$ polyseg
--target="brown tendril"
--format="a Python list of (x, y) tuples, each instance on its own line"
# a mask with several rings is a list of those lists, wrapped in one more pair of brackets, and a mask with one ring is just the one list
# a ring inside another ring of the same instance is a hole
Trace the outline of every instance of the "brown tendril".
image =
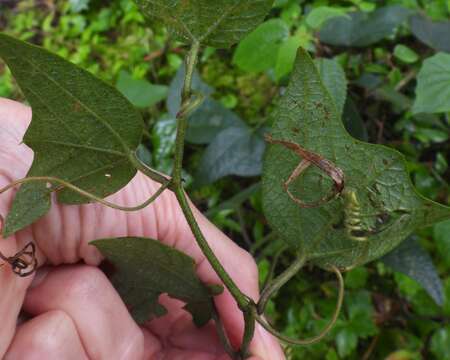
[[(289, 141), (272, 139), (274, 138), (268, 133), (265, 138), (268, 143), (275, 144), (279, 144), (293, 151), (302, 158), (302, 160), (292, 173), (284, 184), (284, 188), (289, 197), (302, 208), (313, 208), (321, 206), (329, 202), (342, 192), (344, 188), (344, 172), (332, 162), (326, 159), (322, 156), (316, 153), (309, 151), (297, 144)], [(303, 173), (311, 164), (319, 168), (333, 180), (334, 184), (333, 188), (330, 193), (318, 201), (310, 202), (305, 202), (294, 195), (289, 189), (289, 185)]]
[[(36, 248), (34, 243), (30, 242), (20, 251), (13, 256), (9, 257), (4, 256), (0, 251), (0, 259), (7, 263), (11, 266), (13, 272), (17, 275), (21, 277), (26, 277), (32, 274), (36, 271), (38, 264), (36, 256)], [(0, 265), (3, 266), (4, 264)]]

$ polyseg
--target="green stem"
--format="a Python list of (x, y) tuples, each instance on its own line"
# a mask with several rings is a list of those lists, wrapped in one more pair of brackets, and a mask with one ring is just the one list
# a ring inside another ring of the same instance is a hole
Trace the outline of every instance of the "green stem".
[(61, 185), (57, 188), (51, 189), (53, 191), (60, 191), (63, 187), (71, 190), (86, 198), (99, 203), (105, 206), (118, 210), (129, 212), (138, 211), (143, 209), (149, 205), (157, 199), (170, 185), (170, 181), (168, 180), (147, 200), (141, 204), (133, 207), (129, 207), (118, 205), (103, 199), (76, 186), (68, 182), (58, 178), (52, 177), (30, 177), (18, 180), (17, 180), (9, 184), (5, 187), (0, 190), (0, 194), (1, 194), (13, 188), (18, 185), (26, 183), (35, 182), (43, 182)]
[(282, 245), (281, 247), (276, 253), (272, 260), (271, 267), (262, 287), (263, 291), (262, 292), (264, 293), (266, 288), (270, 285), (275, 275), (275, 271), (281, 256), (287, 248), (287, 245)]
[(213, 309), (212, 316), (216, 324), (216, 328), (218, 336), (221, 342), (224, 347), (225, 352), (228, 354), (231, 359), (238, 359), (237, 355), (233, 348), (227, 335), (226, 332), (225, 328), (222, 322), (217, 309), (214, 303), (214, 301), (212, 301), (212, 305)]
[(254, 336), (255, 330), (256, 308), (255, 304), (252, 301), (251, 304), (244, 312), (244, 319), (245, 325), (243, 339), (241, 347), (241, 355), (242, 359), (246, 359), (249, 355), (249, 348), (252, 340)]
[(307, 257), (303, 256), (299, 256), (294, 263), (293, 263), (281, 274), (267, 285), (263, 290), (259, 301), (257, 305), (258, 314), (263, 314), (265, 310), (266, 306), (268, 302), (275, 292), (276, 292), (294, 276), (295, 276), (305, 263)]
[[(184, 155), (184, 149), (186, 132), (188, 124), (185, 112), (180, 112), (177, 116), (177, 132), (175, 148), (175, 156), (172, 177), (175, 188), (176, 187), (182, 188), (182, 167)], [(180, 109), (186, 108), (187, 105), (190, 101), (192, 89), (192, 80), (200, 48), (200, 44), (198, 42), (194, 42), (187, 57), (185, 66), (186, 68), (184, 84), (182, 94), (182, 103)]]
[(183, 189), (175, 185), (176, 187), (174, 191), (183, 213), (197, 242), (198, 245), (219, 277), (230, 292), (238, 304), (241, 310), (245, 310), (250, 306), (251, 302), (247, 296), (243, 294), (235, 283), (223, 267), (206, 240), (198, 225)]
[[(212, 250), (201, 231), (190, 206), (184, 191), (182, 181), (182, 169), (185, 139), (187, 124), (186, 112), (180, 112), (177, 117), (177, 130), (174, 165), (172, 175), (172, 189), (174, 192), (184, 215), (196, 240), (198, 245), (219, 277), (235, 299), (241, 309), (246, 309), (251, 301), (243, 294), (225, 270), (220, 262)], [(191, 101), (191, 94), (192, 80), (200, 48), (199, 42), (194, 42), (188, 55), (186, 61), (186, 71), (182, 97), (181, 109), (186, 108), (187, 104)]]
[[(185, 79), (181, 98), (182, 100), (179, 113), (177, 115), (177, 129), (174, 164), (172, 172), (171, 189), (174, 192), (181, 209), (200, 249), (228, 290), (236, 301), (239, 307), (244, 313), (248, 313), (251, 307), (255, 313), (256, 312), (251, 300), (247, 296), (243, 294), (230, 276), (226, 271), (207, 242), (196, 220), (186, 195), (183, 188), (182, 171), (186, 132), (188, 124), (188, 116), (201, 102), (201, 97), (192, 96), (192, 80), (200, 48), (200, 43), (196, 40), (192, 45), (186, 60), (186, 68)], [(247, 331), (244, 339), (244, 343), (250, 343), (254, 331), (255, 321), (254, 316), (250, 319), (246, 319), (246, 325)], [(221, 336), (223, 344), (225, 348), (229, 347), (228, 341)]]
[(183, 89), (182, 96), (182, 103), (185, 104), (190, 98), (192, 90), (192, 81), (196, 64), (197, 64), (198, 56), (200, 49), (200, 43), (196, 40), (192, 45), (186, 60), (186, 69)]
[(329, 333), (336, 323), (340, 313), (342, 306), (344, 298), (344, 281), (341, 272), (337, 268), (333, 266), (332, 269), (335, 273), (337, 277), (339, 284), (339, 289), (338, 300), (336, 306), (335, 311), (330, 321), (324, 329), (318, 335), (308, 339), (293, 339), (286, 336), (280, 333), (273, 328), (264, 318), (261, 314), (256, 314), (256, 320), (270, 333), (279, 339), (287, 343), (294, 345), (300, 345), (302, 346), (314, 344), (321, 341)]

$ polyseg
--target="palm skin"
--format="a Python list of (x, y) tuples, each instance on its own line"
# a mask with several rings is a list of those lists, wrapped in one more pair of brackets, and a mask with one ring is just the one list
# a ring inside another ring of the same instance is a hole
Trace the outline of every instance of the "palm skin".
[[(162, 296), (160, 300), (170, 312), (140, 328), (132, 319), (120, 298), (102, 272), (95, 267), (102, 261), (101, 255), (89, 242), (98, 238), (128, 236), (142, 236), (155, 238), (186, 253), (195, 259), (200, 278), (207, 283), (221, 283), (198, 247), (172, 193), (167, 190), (155, 203), (140, 212), (125, 213), (95, 204), (79, 206), (61, 206), (54, 203), (50, 212), (36, 223), (7, 239), (0, 239), (0, 251), (7, 256), (13, 255), (31, 241), (36, 244), (38, 261), (42, 265), (35, 276), (21, 278), (13, 274), (9, 266), (0, 266), (0, 316), (2, 323), (0, 330), (0, 359), (166, 359), (170, 360), (193, 359), (199, 360), (228, 359), (219, 343), (213, 323), (197, 330), (192, 323), (190, 315), (183, 310), (181, 302)], [(32, 151), (21, 142), (31, 118), (31, 111), (28, 107), (6, 99), (0, 99), (0, 188), (25, 176), (32, 160)], [(193, 209), (201, 228), (214, 251), (242, 291), (254, 299), (258, 298), (258, 280), (256, 266), (251, 256), (236, 245), (197, 211)], [(243, 330), (242, 316), (229, 292), (225, 292), (216, 298), (216, 304), (232, 343), (238, 346)], [(127, 206), (139, 204), (155, 191), (159, 185), (138, 174), (128, 186), (107, 200)], [(254, 359), (285, 359), (278, 342), (258, 326), (251, 350)], [(11, 191), (0, 196), (0, 214), (6, 216), (15, 193)], [(17, 323), (21, 309), (31, 315), (31, 319)]]

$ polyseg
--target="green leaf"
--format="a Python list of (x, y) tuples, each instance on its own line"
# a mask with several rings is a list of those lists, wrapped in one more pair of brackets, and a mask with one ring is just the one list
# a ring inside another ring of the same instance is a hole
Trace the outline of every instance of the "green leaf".
[(346, 273), (345, 278), (345, 280), (346, 288), (355, 289), (363, 288), (366, 286), (367, 280), (369, 276), (368, 270), (364, 267), (358, 267)]
[(342, 116), (343, 111), (347, 96), (347, 81), (345, 73), (343, 69), (336, 59), (331, 59), (321, 58), (315, 60), (315, 64), (321, 77), (323, 83), (329, 93), (333, 99), (339, 116)]
[(192, 0), (188, 1), (182, 0), (135, 0), (146, 16), (163, 21), (171, 33), (177, 36), (180, 41), (191, 43), (198, 40), (202, 44), (218, 48), (226, 48), (238, 42), (261, 23), (272, 7), (274, 0)]
[(405, 63), (410, 64), (417, 62), (419, 59), (419, 55), (413, 50), (405, 45), (401, 44), (399, 44), (395, 46), (394, 51), (394, 56), (398, 59)]
[(444, 294), (443, 285), (430, 256), (422, 247), (418, 241), (417, 237), (411, 236), (392, 251), (382, 258), (383, 262), (397, 272), (405, 274), (420, 284), (424, 288), (437, 304), (441, 306), (444, 302)]
[(416, 99), (413, 108), (413, 113), (441, 113), (450, 111), (450, 54), (439, 53), (425, 60), (417, 78)]
[(393, 107), (393, 111), (397, 113), (401, 113), (406, 111), (410, 109), (412, 105), (412, 100), (408, 97), (396, 90), (391, 86), (385, 85), (376, 89), (375, 92), (376, 97), (380, 100), (386, 101), (391, 103)]
[(293, 35), (295, 36), (290, 36), (287, 40), (283, 42), (279, 48), (277, 61), (275, 67), (275, 74), (277, 81), (286, 76), (291, 73), (294, 66), (296, 56), (298, 48), (301, 46), (303, 39), (298, 35)]
[(446, 21), (434, 22), (430, 19), (424, 16), (417, 15), (410, 18), (410, 25), (412, 33), (422, 42), (436, 50), (446, 52), (450, 52), (450, 21)]
[[(61, 178), (101, 197), (105, 197), (120, 190), (134, 177), (136, 170), (128, 160), (130, 151), (135, 151), (140, 144), (143, 130), (143, 122), (139, 114), (134, 108), (117, 90), (67, 61), (38, 47), (17, 40), (4, 34), (0, 34), (0, 55), (7, 64), (32, 107), (33, 117), (31, 124), (24, 137), (24, 142), (34, 150), (35, 157), (28, 176), (49, 176)], [(32, 223), (50, 209), (50, 191), (44, 183), (23, 185), (17, 194), (5, 224), (4, 235), (8, 236)], [(73, 192), (64, 189), (57, 192), (59, 201), (68, 204), (87, 203), (86, 199)]]
[(441, 257), (448, 266), (450, 266), (450, 221), (446, 221), (441, 223), (434, 225), (433, 230), (433, 236), (436, 243), (437, 248), (439, 256)]
[(135, 106), (139, 108), (148, 108), (153, 106), (167, 97), (168, 90), (168, 86), (150, 84), (147, 80), (139, 79), (134, 79), (127, 71), (120, 71), (116, 86), (119, 91)]
[(260, 25), (251, 33), (244, 38), (239, 44), (233, 58), (233, 63), (243, 70), (249, 72), (261, 72), (269, 69), (275, 66), (277, 61), (278, 53), (281, 43), (289, 37), (289, 29), (286, 23), (279, 19), (272, 19)]
[(319, 34), (320, 41), (330, 45), (341, 46), (345, 46), (364, 47), (376, 43), (393, 34), (395, 29), (411, 14), (412, 11), (397, 5), (380, 8), (371, 13), (367, 13), (362, 11), (358, 12), (348, 13), (349, 17), (343, 17), (333, 18), (326, 22), (322, 28)]
[(363, 120), (359, 113), (358, 109), (354, 101), (348, 96), (345, 104), (342, 119), (345, 128), (350, 135), (359, 140), (364, 141), (368, 141), (368, 134), (367, 129)]
[(265, 144), (260, 133), (245, 127), (233, 127), (220, 132), (207, 148), (203, 156), (197, 173), (195, 178), (198, 185), (202, 185), (211, 183), (225, 176), (232, 175), (242, 176), (246, 177), (260, 175), (262, 166), (262, 158), (265, 147)]
[(221, 103), (210, 98), (207, 98), (201, 106), (189, 117), (186, 138), (187, 141), (195, 144), (208, 144), (223, 130), (231, 127), (244, 128), (246, 127), (245, 123), (232, 111), (224, 107)]
[(345, 328), (337, 333), (335, 340), (339, 356), (342, 358), (349, 356), (356, 348), (358, 343), (358, 336), (350, 329)]
[(350, 18), (346, 13), (345, 9), (335, 7), (325, 6), (319, 6), (310, 11), (307, 16), (305, 21), (308, 26), (315, 30), (319, 29), (325, 22), (333, 18), (340, 17), (345, 17)]
[[(300, 50), (291, 81), (272, 115), (273, 123), (272, 138), (293, 143), (330, 161), (343, 171), (346, 190), (355, 192), (358, 211), (349, 218), (343, 211), (353, 205), (341, 195), (320, 207), (302, 208), (290, 198), (283, 185), (300, 163), (301, 158), (291, 150), (279, 144), (270, 144), (265, 156), (263, 174), (263, 206), (268, 222), (283, 240), (300, 251), (312, 262), (325, 267), (332, 265), (344, 268), (365, 263), (385, 254), (394, 248), (416, 229), (450, 218), (450, 208), (433, 202), (419, 195), (411, 183), (403, 155), (387, 147), (360, 142), (351, 137), (345, 130), (330, 96), (323, 85), (314, 63), (304, 50)], [(289, 186), (291, 193), (305, 202), (313, 202), (328, 196), (334, 184), (328, 175), (314, 166), (310, 167)], [(349, 236), (345, 224), (355, 219), (364, 230), (365, 241), (358, 241)]]
[(378, 329), (374, 322), (374, 309), (371, 298), (370, 292), (362, 290), (352, 292), (350, 297), (349, 295), (346, 300), (346, 305), (348, 317), (348, 329), (351, 330), (361, 338), (366, 338), (377, 334)]
[(192, 258), (179, 251), (152, 239), (132, 237), (126, 238), (116, 238), (97, 240), (90, 243), (97, 247), (106, 258), (114, 264), (116, 270), (112, 277), (112, 281), (137, 323), (141, 324), (153, 317), (160, 316), (166, 313), (166, 309), (157, 301), (160, 294), (167, 294), (171, 297), (181, 300), (186, 303), (185, 309), (191, 312), (197, 326), (203, 326), (209, 321), (212, 315), (212, 291), (199, 280), (195, 272), (195, 263)]
[(72, 11), (77, 13), (88, 9), (89, 7), (90, 0), (69, 0), (69, 3), (71, 7)]
[(442, 360), (450, 360), (450, 326), (446, 326), (439, 329), (435, 332), (431, 339), (431, 343), (430, 347), (431, 351), (436, 357), (437, 359)]

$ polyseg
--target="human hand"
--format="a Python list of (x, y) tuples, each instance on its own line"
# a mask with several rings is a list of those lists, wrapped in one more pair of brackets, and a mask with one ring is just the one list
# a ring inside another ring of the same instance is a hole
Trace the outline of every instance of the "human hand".
[[(7, 239), (0, 239), (0, 251), (7, 256), (14, 255), (32, 240), (37, 246), (36, 254), (40, 265), (44, 264), (33, 277), (22, 278), (14, 274), (9, 266), (0, 266), (0, 316), (2, 323), (0, 330), (0, 358), (7, 360), (24, 359), (166, 359), (170, 360), (185, 359), (229, 359), (223, 351), (212, 323), (200, 329), (195, 328), (188, 313), (182, 310), (182, 303), (163, 295), (160, 300), (168, 310), (168, 314), (141, 327), (133, 321), (121, 299), (103, 273), (96, 267), (102, 260), (101, 254), (88, 242), (100, 238), (130, 236), (141, 236), (155, 238), (186, 253), (196, 260), (198, 276), (206, 283), (221, 283), (198, 247), (172, 193), (166, 190), (152, 205), (139, 212), (125, 213), (95, 204), (76, 206), (60, 206), (54, 202), (50, 212), (36, 223)], [(23, 178), (31, 165), (32, 151), (20, 142), (31, 118), (31, 110), (27, 107), (7, 99), (0, 99), (0, 189), (14, 180)], [(192, 209), (207, 240), (227, 271), (244, 293), (256, 300), (258, 296), (258, 272), (252, 257), (228, 238), (195, 209)], [(225, 292), (214, 299), (232, 343), (238, 345), (243, 333), (242, 313), (229, 293)], [(138, 174), (128, 186), (107, 199), (126, 206), (138, 205), (156, 191), (159, 185)], [(275, 360), (285, 358), (275, 339), (258, 326), (250, 349), (254, 359)], [(5, 217), (15, 194), (11, 191), (0, 196), (0, 213)], [(21, 309), (30, 314), (33, 318), (16, 326)]]

